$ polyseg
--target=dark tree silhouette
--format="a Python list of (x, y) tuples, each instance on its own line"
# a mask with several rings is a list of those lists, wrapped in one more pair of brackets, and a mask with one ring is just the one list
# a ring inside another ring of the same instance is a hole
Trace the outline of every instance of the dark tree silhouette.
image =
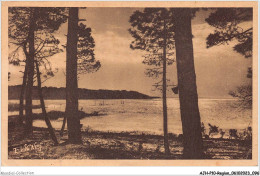
[(78, 96), (77, 67), (77, 53), (78, 31), (78, 21), (79, 23), (78, 14), (78, 8), (74, 7), (73, 8), (69, 8), (68, 29), (67, 41), (66, 52), (67, 50), (66, 57), (66, 110), (65, 115), (67, 119), (68, 123), (68, 142), (71, 143), (81, 143), (81, 136), (80, 121), (78, 113)]
[(251, 108), (252, 106), (252, 85), (242, 85), (244, 86), (240, 86), (234, 91), (230, 91), (229, 93), (230, 95), (239, 99), (241, 103), (241, 106), (247, 108)]
[(215, 12), (211, 13), (209, 17), (205, 20), (208, 24), (216, 28), (216, 29), (213, 34), (210, 34), (207, 38), (207, 46), (208, 48), (216, 45), (226, 44), (233, 40), (237, 40), (238, 42), (239, 43), (234, 46), (234, 50), (243, 55), (247, 58), (252, 56), (252, 40), (253, 28), (251, 27), (244, 29), (238, 26), (240, 24), (246, 21), (252, 21), (253, 15), (252, 11), (254, 10), (251, 8), (218, 8)]
[(179, 95), (181, 115), (183, 134), (184, 141), (183, 144), (184, 145), (183, 156), (186, 159), (201, 159), (203, 156), (203, 150), (201, 128), (200, 115), (198, 105), (198, 98), (196, 82), (196, 77), (194, 65), (193, 47), (192, 38), (191, 19), (193, 13), (191, 9), (187, 8), (177, 8), (172, 10), (174, 14), (175, 24), (175, 37), (176, 55), (177, 67), (178, 79)]
[(43, 116), (44, 114), (44, 118), (48, 128), (50, 134), (52, 139), (53, 140), (55, 145), (59, 144), (58, 143), (54, 130), (48, 117), (47, 114), (44, 101), (42, 91), (41, 82), (41, 78), (40, 73), (41, 75), (39, 68), (39, 64), (36, 60), (35, 62), (36, 68), (37, 81), (38, 85), (37, 83), (39, 97), (41, 105)]
[[(23, 7), (19, 8), (17, 7), (9, 8), (9, 29), (8, 27), (9, 35), (10, 43), (11, 43), (17, 46), (16, 52), (21, 46), (27, 59), (23, 61), (26, 63), (24, 75), (23, 80), (22, 90), (23, 92), (25, 88), (26, 104), (25, 108), (26, 116), (26, 125), (25, 134), (32, 134), (32, 124), (33, 120), (32, 113), (32, 91), (34, 75), (34, 69), (35, 57), (40, 58), (42, 54), (46, 53), (53, 54), (53, 50), (42, 50), (45, 46), (47, 41), (48, 45), (49, 40), (44, 40), (45, 42), (37, 42), (41, 40), (41, 36), (43, 32), (51, 33), (58, 29), (61, 24), (66, 21), (66, 17), (64, 14), (66, 8), (41, 8)], [(19, 112), (21, 117), (23, 116), (23, 93), (21, 91), (20, 102), (20, 108)], [(8, 58), (11, 58), (10, 63), (19, 63), (16, 56), (15, 52)], [(57, 50), (54, 51), (57, 52)]]
[[(101, 65), (100, 61), (95, 59), (95, 56), (94, 52), (95, 42), (92, 36), (91, 35), (91, 28), (88, 28), (85, 24), (81, 23), (78, 25), (77, 32), (77, 72), (78, 77), (83, 74), (90, 73), (92, 73), (98, 71), (101, 66)], [(65, 127), (67, 119), (67, 118), (65, 115), (63, 122), (60, 133), (61, 136), (63, 136), (63, 134)], [(81, 20), (77, 20), (79, 21), (83, 21), (82, 18)]]
[[(218, 8), (212, 13), (210, 15), (205, 21), (216, 29), (213, 34), (210, 34), (207, 38), (207, 48), (219, 45), (226, 44), (234, 40), (238, 42), (233, 49), (237, 52), (241, 54), (246, 58), (252, 58), (253, 27), (248, 27), (244, 29), (239, 26), (241, 23), (253, 20), (253, 8)], [(252, 105), (252, 86), (251, 85), (247, 86), (240, 86), (234, 91), (230, 91), (229, 93), (231, 96), (239, 98), (242, 102), (242, 106), (251, 107)], [(247, 76), (248, 78), (252, 78), (252, 67), (249, 66)]]
[(91, 35), (91, 28), (88, 28), (85, 24), (81, 23), (80, 22), (78, 29), (78, 39), (77, 52), (78, 74), (77, 72), (78, 75), (88, 73), (92, 73), (98, 71), (101, 66), (101, 65), (100, 61), (95, 59), (95, 55), (94, 52), (95, 42), (92, 36)]
[(130, 21), (132, 28), (128, 29), (130, 33), (135, 40), (131, 43), (130, 48), (144, 50), (147, 54), (144, 55), (144, 59), (143, 63), (154, 67), (148, 69), (146, 74), (151, 77), (155, 77), (158, 78), (162, 73), (162, 80), (155, 84), (156, 87), (162, 90), (163, 102), (163, 121), (164, 139), (164, 143), (165, 153), (168, 154), (170, 153), (168, 137), (167, 109), (166, 91), (167, 89), (166, 66), (170, 65), (174, 62), (173, 57), (174, 51), (174, 31), (173, 33), (174, 26), (168, 10), (164, 8), (145, 8), (143, 12), (139, 11), (135, 11), (130, 18)]
[[(55, 39), (55, 37), (51, 34), (49, 34), (45, 32), (41, 32), (41, 35), (37, 34), (41, 37), (37, 37), (35, 41), (35, 46), (39, 46), (36, 48), (41, 48), (35, 52), (35, 57), (34, 55), (35, 63), (36, 75), (38, 91), (39, 96), (43, 115), (44, 115), (46, 124), (48, 128), (50, 134), (55, 144), (58, 144), (54, 131), (51, 125), (50, 121), (47, 116), (46, 110), (41, 88), (41, 83), (42, 83), (40, 75), (42, 74), (39, 70), (39, 64), (44, 68), (44, 72), (43, 76), (45, 79), (43, 82), (50, 78), (54, 76), (54, 72), (52, 69), (51, 64), (48, 60), (47, 58), (52, 56), (62, 51), (61, 49), (60, 51), (58, 44), (59, 44), (59, 40)], [(20, 103), (19, 112), (22, 113), (23, 109), (23, 97), (24, 91), (22, 89), (21, 93), (20, 98)], [(27, 66), (25, 63), (25, 70), (23, 80), (23, 84), (26, 85)], [(23, 51), (27, 59), (28, 53), (28, 52), (24, 46)], [(24, 85), (22, 88), (23, 89)]]
[(32, 96), (31, 98), (33, 84), (34, 70), (34, 56), (35, 52), (34, 39), (35, 35), (34, 33), (36, 29), (36, 22), (37, 10), (34, 8), (32, 8), (30, 12), (29, 30), (28, 35), (28, 46), (29, 50), (27, 60), (26, 62), (27, 66), (27, 85), (25, 89), (26, 93), (25, 95), (26, 103), (25, 109), (26, 117), (27, 117), (26, 120), (25, 133), (28, 134), (32, 134), (33, 131), (32, 126), (33, 121), (32, 110)]

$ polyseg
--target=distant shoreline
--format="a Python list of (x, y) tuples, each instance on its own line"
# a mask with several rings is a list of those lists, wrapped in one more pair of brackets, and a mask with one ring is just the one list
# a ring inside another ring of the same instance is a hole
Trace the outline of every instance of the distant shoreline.
[[(136, 91), (116, 90), (103, 90), (105, 89), (94, 90), (88, 89), (78, 88), (78, 99), (151, 99), (158, 98), (160, 97), (155, 97), (144, 94)], [(44, 99), (57, 100), (65, 100), (66, 98), (66, 88), (64, 87), (60, 88), (54, 87), (42, 87), (42, 91)], [(8, 99), (11, 100), (18, 100), (20, 99), (21, 85), (16, 85), (14, 86), (8, 86)], [(32, 92), (32, 98), (33, 100), (37, 100), (39, 99), (38, 95), (38, 91), (37, 87), (34, 86)]]
[[(118, 90), (108, 90), (104, 89), (94, 90), (82, 88), (78, 88), (79, 96), (79, 100), (94, 100), (92, 99), (100, 100), (105, 99), (103, 100), (112, 99), (162, 99), (162, 97), (152, 96), (141, 93), (136, 91)], [(65, 100), (66, 98), (66, 88), (64, 87), (42, 87), (44, 99), (49, 100)], [(11, 100), (19, 100), (20, 97), (21, 85), (11, 85), (13, 86), (8, 86), (8, 99)], [(200, 97), (197, 99), (223, 100), (237, 100), (236, 98), (232, 97)], [(37, 87), (33, 87), (33, 92), (32, 99), (35, 100), (39, 100), (39, 98), (37, 92)], [(178, 96), (176, 97), (169, 97), (166, 99), (179, 99)]]

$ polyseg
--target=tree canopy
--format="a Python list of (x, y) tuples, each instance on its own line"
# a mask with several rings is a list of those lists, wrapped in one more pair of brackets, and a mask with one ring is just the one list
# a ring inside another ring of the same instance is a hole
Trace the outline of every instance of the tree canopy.
[[(145, 8), (143, 12), (139, 11), (135, 11), (130, 17), (131, 28), (128, 30), (134, 39), (130, 44), (130, 48), (136, 50), (136, 49), (145, 51), (143, 63), (149, 66), (155, 66), (152, 68), (147, 68), (146, 75), (150, 77), (159, 78), (162, 73), (164, 56), (163, 58), (163, 50), (165, 49), (166, 58), (165, 56), (167, 65), (173, 64), (174, 60), (174, 25), (171, 13), (172, 12), (165, 8)], [(162, 81), (158, 81), (154, 86), (158, 89), (162, 89)]]
[(213, 34), (210, 34), (207, 38), (207, 46), (208, 48), (216, 45), (226, 44), (231, 41), (233, 40), (237, 40), (238, 44), (234, 45), (234, 50), (247, 58), (252, 56), (252, 39), (253, 29), (251, 26), (245, 29), (244, 29), (238, 25), (244, 23), (242, 22), (252, 21), (253, 16), (252, 9), (253, 8), (218, 8), (212, 13), (210, 15), (205, 21), (210, 25), (216, 28), (216, 29)]
[[(53, 32), (59, 29), (60, 25), (67, 21), (67, 10), (64, 8), (49, 8), (43, 7), (39, 8), (35, 7), (34, 9), (35, 15), (34, 13), (35, 18), (34, 39), (34, 59), (38, 62), (40, 66), (44, 66), (45, 72), (44, 77), (51, 76), (55, 75), (52, 69), (51, 62), (47, 58), (52, 56), (63, 51), (59, 46), (60, 42), (54, 35)], [(16, 65), (20, 65), (21, 62), (25, 62), (29, 55), (29, 44), (28, 40), (30, 20), (33, 11), (32, 7), (9, 7), (9, 25), (8, 27), (9, 43), (17, 47), (9, 54), (9, 63)], [(21, 52), (23, 56), (21, 58)]]
[(80, 22), (78, 29), (78, 42), (77, 46), (78, 50), (77, 49), (78, 65), (78, 74), (81, 74), (94, 72), (98, 70), (101, 66), (100, 60), (99, 62), (97, 59), (96, 61), (94, 52), (95, 42), (91, 34), (91, 28), (87, 27), (85, 24), (81, 23)]
[[(240, 27), (247, 22), (253, 20), (253, 8), (219, 8), (209, 15), (209, 16), (205, 21), (211, 26), (215, 27), (215, 31), (207, 37), (207, 48), (217, 45), (227, 44), (235, 39), (238, 43), (232, 48), (237, 52), (241, 54), (246, 58), (252, 58), (253, 32), (253, 26)], [(243, 106), (245, 105), (251, 107), (252, 105), (252, 85), (245, 86), (240, 86), (234, 91), (230, 91), (228, 95), (239, 98), (241, 101)], [(247, 78), (252, 78), (252, 67), (248, 68)]]
[(32, 14), (32, 10), (35, 9), (35, 14), (36, 22), (35, 31), (45, 31), (51, 33), (59, 29), (60, 25), (65, 22), (66, 22), (67, 18), (67, 12), (66, 8), (46, 7), (9, 7), (9, 19), (8, 32), (9, 38), (14, 40), (16, 42), (12, 42), (12, 44), (16, 44), (19, 45), (23, 44), (28, 41), (28, 36), (30, 20)]
[(170, 151), (168, 137), (168, 122), (166, 94), (167, 88), (166, 67), (174, 62), (174, 25), (173, 20), (171, 17), (171, 13), (168, 9), (164, 8), (145, 8), (143, 12), (139, 11), (135, 11), (130, 18), (130, 22), (132, 27), (128, 30), (134, 39), (130, 45), (130, 48), (137, 49), (145, 51), (143, 63), (155, 67), (147, 69), (146, 76), (158, 78), (162, 74), (162, 79), (154, 85), (156, 89), (162, 90), (163, 104), (163, 120), (164, 142), (165, 154), (170, 154)]

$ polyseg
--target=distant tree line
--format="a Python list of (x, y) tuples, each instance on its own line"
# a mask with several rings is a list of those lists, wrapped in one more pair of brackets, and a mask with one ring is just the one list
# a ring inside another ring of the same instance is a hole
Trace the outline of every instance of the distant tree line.
[[(143, 94), (136, 91), (116, 90), (103, 90), (105, 89), (94, 90), (82, 88), (78, 88), (78, 93), (79, 99), (148, 99), (157, 98), (159, 97), (154, 97)], [(44, 99), (53, 100), (65, 100), (66, 98), (66, 88), (62, 87), (61, 88), (53, 87), (44, 87), (46, 86), (42, 87), (42, 94), (43, 92)], [(8, 86), (8, 98), (9, 100), (13, 99), (14, 100), (19, 99), (22, 86), (20, 85), (15, 85), (13, 86)], [(33, 89), (32, 94), (32, 98), (33, 100), (37, 100), (39, 99), (38, 90), (36, 86), (34, 86)]]

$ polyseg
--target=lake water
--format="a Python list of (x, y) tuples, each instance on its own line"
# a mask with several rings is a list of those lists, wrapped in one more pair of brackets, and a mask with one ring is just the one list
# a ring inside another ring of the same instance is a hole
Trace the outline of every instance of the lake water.
[[(135, 131), (156, 134), (163, 134), (163, 126), (162, 103), (162, 99), (140, 100), (133, 100), (127, 99), (123, 100), (117, 99), (115, 100), (79, 100), (79, 110), (89, 113), (96, 111), (104, 115), (82, 118), (81, 122), (84, 128), (88, 127), (94, 130), (119, 132), (124, 131)], [(236, 105), (238, 100), (230, 99), (199, 99), (199, 105), (201, 120), (204, 124), (208, 132), (208, 123), (215, 125), (227, 132), (230, 129), (234, 128), (240, 130), (244, 129), (251, 125), (252, 117), (252, 110), (239, 108)], [(179, 100), (175, 98), (168, 98), (167, 102), (168, 106), (168, 129), (170, 133), (180, 134), (182, 131), (179, 106)], [(47, 111), (65, 111), (65, 100), (45, 100)], [(52, 120), (52, 124), (54, 128), (61, 129), (63, 117), (61, 117), (57, 120)], [(38, 127), (46, 127), (44, 120), (35, 120), (33, 124)], [(41, 109), (34, 109), (33, 113), (41, 113)], [(18, 114), (18, 110), (14, 112), (9, 112), (9, 115), (13, 115)], [(9, 103), (18, 103), (18, 100), (10, 100)], [(32, 104), (39, 104), (39, 100), (34, 100)]]

